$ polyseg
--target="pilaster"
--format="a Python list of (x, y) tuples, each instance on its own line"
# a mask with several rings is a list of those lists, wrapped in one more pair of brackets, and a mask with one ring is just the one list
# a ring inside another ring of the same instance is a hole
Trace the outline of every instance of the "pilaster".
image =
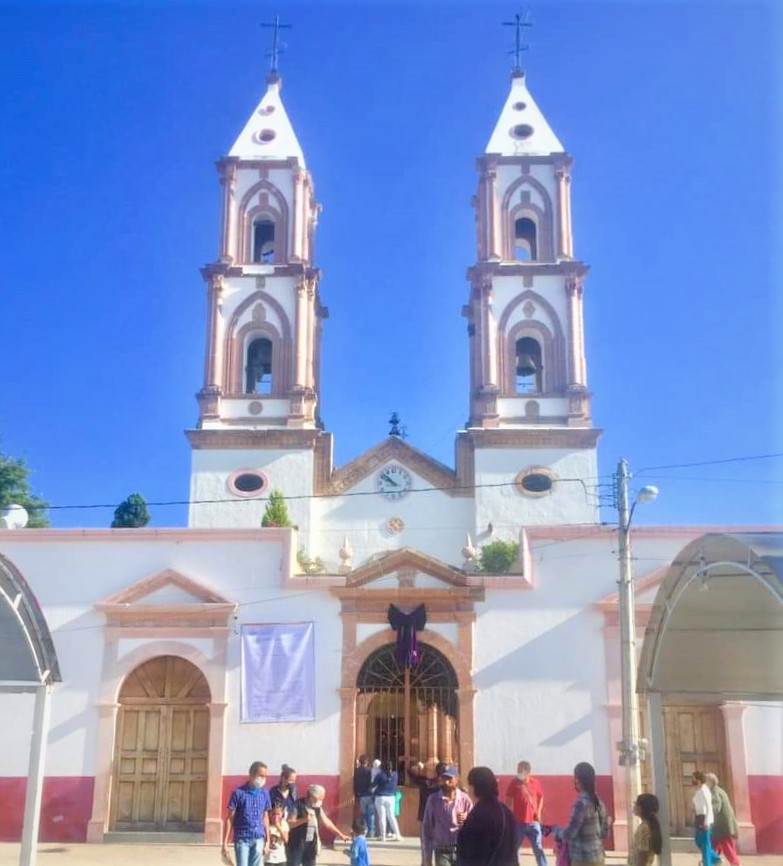
[[(746, 704), (739, 702), (725, 702), (720, 708), (724, 722), (727, 761), (730, 767), (732, 800), (739, 831), (738, 841), (741, 854), (756, 854), (756, 830), (752, 820), (747, 771), (747, 753), (743, 720), (746, 708)], [(719, 780), (720, 787), (727, 787), (725, 780)]]

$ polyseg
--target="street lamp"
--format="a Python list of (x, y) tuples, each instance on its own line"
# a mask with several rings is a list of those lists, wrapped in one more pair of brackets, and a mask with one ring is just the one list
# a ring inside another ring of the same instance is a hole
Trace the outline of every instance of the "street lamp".
[(634, 815), (634, 804), (641, 789), (641, 762), (645, 757), (645, 742), (640, 739), (639, 722), (639, 706), (636, 688), (636, 669), (637, 663), (636, 642), (635, 601), (630, 534), (631, 524), (636, 506), (654, 501), (659, 493), (655, 486), (645, 486), (639, 490), (629, 510), (628, 491), (629, 474), (627, 461), (623, 458), (618, 465), (616, 476), (616, 499), (619, 516), (619, 557), (620, 561), (619, 600), (621, 659), (622, 740), (618, 745), (620, 756), (619, 763), (625, 768), (628, 848), (630, 853)]

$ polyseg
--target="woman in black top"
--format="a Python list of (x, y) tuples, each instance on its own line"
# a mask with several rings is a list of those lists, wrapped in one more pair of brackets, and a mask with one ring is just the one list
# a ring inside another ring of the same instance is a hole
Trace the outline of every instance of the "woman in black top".
[(281, 769), (280, 783), (272, 787), (270, 791), (270, 798), (272, 805), (281, 804), (286, 818), (293, 817), (296, 807), (298, 796), (296, 785), (297, 774), (295, 769), (284, 764)]
[(473, 809), (468, 815), (457, 834), (457, 866), (517, 866), (518, 862), (515, 820), (509, 809), (498, 800), (498, 784), (493, 772), (488, 767), (474, 767), (468, 775), (469, 790), (475, 802)]

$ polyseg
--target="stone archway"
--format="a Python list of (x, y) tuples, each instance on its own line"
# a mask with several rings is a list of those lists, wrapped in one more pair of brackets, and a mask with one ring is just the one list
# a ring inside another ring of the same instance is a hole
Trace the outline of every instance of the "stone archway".
[(211, 692), (205, 676), (194, 664), (179, 656), (168, 655), (152, 658), (133, 669), (124, 680), (119, 693), (110, 815), (111, 831), (203, 832), (206, 817), (209, 753)]

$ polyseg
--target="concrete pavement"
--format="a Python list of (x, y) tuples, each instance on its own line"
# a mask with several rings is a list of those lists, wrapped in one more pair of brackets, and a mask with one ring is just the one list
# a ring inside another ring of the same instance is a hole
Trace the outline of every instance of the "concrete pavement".
[[(64, 843), (40, 845), (38, 849), (38, 866), (104, 866), (107, 862), (115, 866), (170, 866), (222, 866), (218, 846), (194, 845), (155, 845), (97, 844), (93, 845)], [(371, 866), (419, 866), (420, 860), (417, 840), (407, 839), (399, 843), (371, 844)], [(348, 861), (346, 845), (339, 845), (333, 850), (324, 850), (319, 857), (319, 866), (347, 865)], [(17, 866), (20, 846), (15, 843), (0, 843), (0, 866)], [(754, 856), (742, 856), (743, 866), (781, 866), (783, 859), (778, 855)], [(699, 859), (695, 849), (692, 853), (674, 853), (673, 858), (674, 866), (697, 866)], [(607, 866), (625, 866), (625, 854), (609, 852), (607, 856)], [(527, 848), (520, 860), (521, 866), (534, 866), (534, 859)]]

